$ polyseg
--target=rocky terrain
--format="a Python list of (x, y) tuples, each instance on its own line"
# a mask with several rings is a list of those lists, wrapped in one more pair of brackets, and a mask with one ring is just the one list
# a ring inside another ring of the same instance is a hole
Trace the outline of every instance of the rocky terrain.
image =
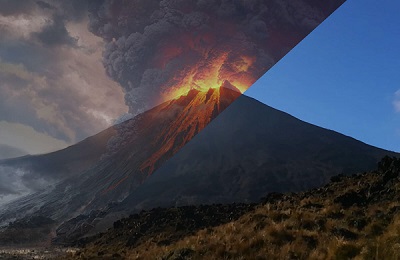
[(145, 211), (114, 223), (114, 227), (107, 232), (94, 237), (79, 241), (82, 250), (68, 254), (67, 259), (117, 258), (138, 259), (354, 259), (398, 259), (400, 255), (400, 159), (385, 157), (379, 164), (377, 170), (350, 176), (339, 175), (332, 178), (330, 183), (322, 187), (299, 193), (271, 193), (256, 205), (233, 204), (192, 207), (183, 207)]

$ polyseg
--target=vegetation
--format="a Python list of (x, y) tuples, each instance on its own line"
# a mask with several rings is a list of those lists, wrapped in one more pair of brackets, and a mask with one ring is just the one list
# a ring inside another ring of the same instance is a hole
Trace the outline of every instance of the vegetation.
[[(327, 186), (302, 193), (294, 194), (270, 194), (258, 205), (247, 208), (241, 204), (226, 206), (220, 205), (165, 209), (158, 209), (157, 213), (162, 219), (151, 219), (151, 223), (159, 223), (149, 229), (149, 221), (140, 221), (153, 213), (143, 212), (118, 222), (108, 232), (82, 242), (82, 249), (70, 255), (66, 258), (79, 259), (106, 258), (145, 259), (390, 259), (400, 259), (400, 159), (385, 157), (376, 171), (352, 176), (335, 176)], [(161, 217), (173, 211), (181, 213), (177, 214), (170, 213), (170, 217)], [(235, 214), (233, 218), (229, 221), (229, 214)], [(224, 220), (218, 225), (218, 219)], [(226, 210), (217, 210), (222, 207)], [(214, 219), (213, 224), (209, 219)], [(194, 217), (193, 212), (197, 212)]]

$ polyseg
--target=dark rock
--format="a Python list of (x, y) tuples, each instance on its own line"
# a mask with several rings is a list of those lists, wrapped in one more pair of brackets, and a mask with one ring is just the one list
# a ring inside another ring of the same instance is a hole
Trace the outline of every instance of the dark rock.
[(284, 195), (285, 194), (275, 192), (271, 192), (273, 193), (270, 193), (262, 200), (264, 204), (269, 203), (274, 203), (278, 201), (283, 199)]
[(343, 174), (339, 174), (339, 175), (334, 176), (330, 178), (330, 181), (334, 183), (336, 182), (340, 182), (345, 176)]
[(333, 219), (340, 219), (344, 217), (344, 214), (340, 212), (332, 212), (328, 214), (327, 217)]
[(318, 239), (313, 236), (309, 236), (305, 235), (303, 236), (302, 237), (302, 238), (307, 244), (310, 249), (313, 249), (317, 247), (318, 243)]
[(357, 219), (353, 219), (349, 220), (349, 226), (356, 228), (360, 231), (361, 230), (368, 224), (368, 221), (364, 218), (361, 218)]
[(314, 203), (308, 203), (302, 206), (303, 208), (312, 209), (320, 209), (324, 208), (324, 206), (320, 204)]
[(351, 206), (355, 205), (359, 206), (366, 205), (367, 201), (367, 199), (364, 194), (359, 193), (352, 191), (351, 191), (335, 198), (333, 202), (338, 203), (345, 208), (351, 207)]
[(334, 235), (342, 237), (347, 240), (354, 240), (358, 239), (359, 235), (347, 229), (343, 228), (334, 228), (332, 231), (332, 232)]
[(166, 257), (162, 259), (169, 260), (181, 260), (190, 259), (190, 257), (194, 252), (193, 250), (188, 248), (186, 248), (171, 252), (167, 257)]

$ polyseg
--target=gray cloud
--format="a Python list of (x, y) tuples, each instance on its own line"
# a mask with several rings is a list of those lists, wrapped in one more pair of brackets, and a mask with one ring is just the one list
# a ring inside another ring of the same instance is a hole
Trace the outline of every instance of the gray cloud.
[(34, 38), (38, 39), (43, 45), (52, 47), (55, 46), (70, 45), (76, 48), (78, 39), (71, 37), (69, 33), (66, 28), (64, 21), (61, 17), (55, 16), (52, 21), (47, 24), (43, 29), (43, 30), (39, 32), (35, 32), (32, 34)]
[(18, 149), (18, 148), (3, 144), (0, 144), (0, 160), (4, 159), (20, 157), (20, 156), (27, 155), (27, 152), (20, 149)]
[(40, 8), (44, 9), (55, 10), (56, 8), (50, 4), (46, 2), (42, 1), (36, 1), (36, 3)]
[(25, 1), (5, 0), (0, 0), (0, 14), (6, 16), (14, 15), (18, 15), (30, 13), (34, 11), (36, 6), (34, 1)]
[(126, 111), (121, 88), (106, 75), (101, 60), (103, 46), (102, 39), (95, 36), (87, 31), (87, 1), (28, 1), (21, 1), (21, 7), (14, 5), (15, 1), (0, 1), (0, 10), (9, 10), (0, 14), (0, 31), (2, 36), (0, 40), (0, 120), (24, 124), (32, 127), (37, 131), (65, 141), (71, 143), (81, 140), (106, 128), (117, 118)]

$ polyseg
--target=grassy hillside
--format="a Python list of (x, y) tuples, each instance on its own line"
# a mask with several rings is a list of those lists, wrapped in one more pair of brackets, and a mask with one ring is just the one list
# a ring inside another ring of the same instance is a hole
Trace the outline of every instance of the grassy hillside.
[(159, 209), (140, 213), (118, 222), (107, 233), (80, 242), (83, 249), (67, 257), (80, 259), (97, 258), (156, 259), (368, 259), (400, 259), (400, 159), (386, 157), (380, 162), (377, 171), (347, 177), (341, 176), (334, 177), (328, 185), (307, 192), (295, 194), (270, 194), (258, 205), (221, 205)]

